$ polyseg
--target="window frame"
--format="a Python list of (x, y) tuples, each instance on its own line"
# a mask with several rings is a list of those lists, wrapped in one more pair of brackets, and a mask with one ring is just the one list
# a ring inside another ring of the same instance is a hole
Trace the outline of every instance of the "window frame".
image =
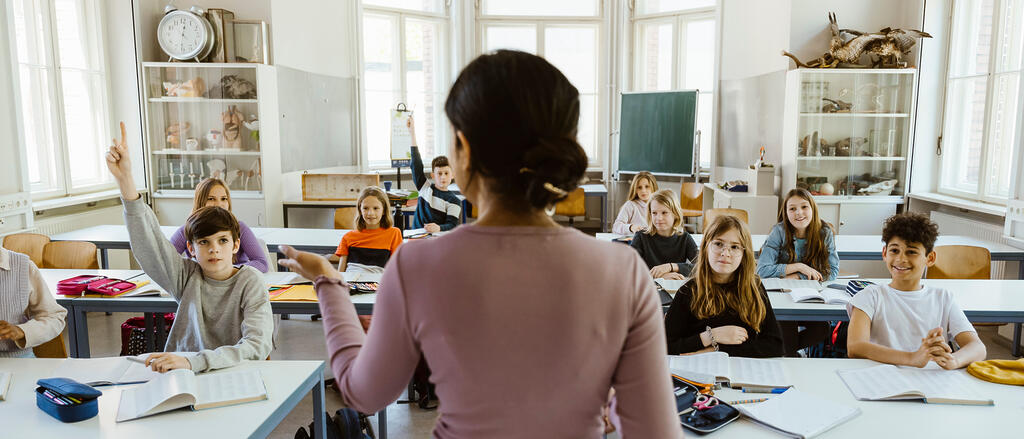
[[(672, 51), (670, 87), (666, 90), (684, 90), (686, 61), (685, 50), (687, 39), (685, 29), (691, 22), (710, 20), (714, 23), (716, 31), (715, 36), (717, 48), (719, 35), (717, 33), (720, 18), (715, 5), (704, 7), (638, 15), (635, 3), (630, 10), (628, 38), (631, 52), (629, 83), (629, 91), (642, 91), (640, 74), (643, 70), (644, 57), (640, 32), (645, 25), (672, 24), (672, 42), (674, 46)], [(714, 160), (714, 149), (716, 138), (717, 114), (715, 110), (717, 95), (717, 87), (710, 90), (698, 90), (698, 103), (709, 98), (712, 106), (710, 132), (699, 132), (700, 151), (708, 151), (708, 162), (703, 162), (698, 156), (698, 162), (701, 169), (711, 168)], [(715, 59), (711, 68), (716, 71), (719, 55), (715, 49)], [(712, 77), (714, 83), (717, 73), (713, 71)]]
[[(50, 161), (36, 160), (42, 174), (47, 174), (43, 184), (30, 183), (30, 191), (34, 200), (43, 200), (105, 191), (116, 187), (114, 180), (100, 168), (99, 181), (84, 184), (74, 185), (71, 174), (70, 155), (63, 92), (63, 71), (67, 70), (100, 77), (101, 90), (95, 97), (100, 101), (98, 110), (103, 112), (99, 120), (110, 122), (110, 80), (108, 58), (106, 53), (103, 10), (100, 0), (88, 0), (82, 4), (91, 9), (88, 13), (96, 20), (92, 29), (88, 19), (79, 22), (86, 31), (95, 35), (95, 58), (97, 69), (61, 66), (56, 10), (54, 0), (25, 0), (37, 8), (44, 8), (43, 29), (29, 28), (25, 32), (38, 32), (42, 37), (44, 64), (22, 63), (16, 55), (11, 61), (19, 84), (23, 82), (21, 76), (22, 66), (44, 74), (47, 80), (47, 88), (42, 90), (49, 106), (52, 125), (50, 129), (54, 144), (52, 148), (37, 149), (37, 157), (52, 157), (52, 162), (56, 171), (51, 173), (44, 172)], [(109, 123), (104, 123), (97, 127), (104, 139), (110, 136)], [(9, 31), (9, 37), (14, 48), (18, 46), (16, 32), (13, 25)], [(17, 92), (19, 110), (23, 111), (22, 97), (20, 87)], [(104, 146), (97, 146), (96, 154), (103, 154)], [(23, 148), (36, 147), (25, 143)], [(24, 130), (23, 120), (18, 128)], [(11, 23), (15, 19), (12, 12)]]
[[(1014, 194), (1014, 188), (1010, 187), (1007, 198), (991, 195), (991, 148), (990, 141), (993, 125), (993, 96), (1000, 77), (1016, 73), (1018, 77), (1018, 94), (1024, 92), (1024, 64), (1016, 70), (997, 72), (997, 64), (1001, 54), (997, 54), (997, 43), (1002, 35), (1001, 17), (1000, 13), (1004, 4), (1003, 0), (994, 0), (994, 10), (992, 16), (992, 32), (989, 42), (989, 52), (988, 67), (985, 73), (974, 73), (953, 77), (953, 52), (955, 45), (953, 35), (956, 6), (955, 2), (951, 5), (946, 23), (946, 33), (949, 37), (945, 48), (946, 64), (943, 78), (944, 82), (942, 97), (942, 117), (939, 129), (939, 146), (944, 153), (939, 156), (936, 189), (938, 193), (969, 200), (1005, 206)], [(973, 192), (957, 188), (952, 184), (943, 183), (947, 177), (944, 171), (948, 161), (957, 159), (944, 151), (951, 146), (967, 148), (967, 145), (949, 145), (944, 138), (948, 118), (957, 115), (951, 113), (948, 101), (952, 81), (968, 81), (985, 77), (985, 95), (982, 138), (977, 189)], [(1011, 142), (1010, 160), (1018, 154), (1017, 149), (1022, 147), (1019, 142)], [(1019, 123), (1014, 127), (1013, 138), (1020, 139), (1024, 129)], [(1024, 44), (1022, 46), (1022, 58), (1024, 58)], [(1024, 108), (1017, 108), (1018, 112), (1024, 111)], [(1011, 174), (1010, 184), (1014, 181)]]
[(483, 1), (479, 1), (474, 7), (474, 20), (473, 27), (474, 37), (473, 58), (486, 52), (485, 30), (488, 26), (531, 25), (536, 26), (536, 55), (544, 57), (545, 29), (550, 26), (572, 27), (577, 26), (593, 26), (596, 30), (596, 78), (594, 98), (595, 115), (593, 139), (593, 155), (588, 157), (588, 168), (603, 168), (607, 161), (607, 149), (609, 142), (609, 115), (612, 111), (607, 104), (609, 96), (609, 72), (611, 43), (608, 37), (610, 30), (606, 1), (597, 1), (597, 15), (589, 16), (485, 15)]
[[(408, 74), (405, 53), (406, 44), (405, 37), (405, 24), (407, 19), (437, 22), (441, 28), (440, 45), (444, 49), (436, 65), (443, 69), (441, 81), (449, 86), (453, 82), (452, 65), (453, 54), (452, 45), (453, 26), (451, 0), (442, 1), (444, 12), (431, 12), (373, 5), (360, 0), (356, 4), (358, 67), (360, 125), (362, 133), (361, 140), (361, 163), (368, 169), (378, 171), (392, 169), (389, 161), (370, 161), (370, 146), (367, 134), (367, 101), (365, 47), (365, 38), (363, 24), (366, 14), (387, 17), (395, 22), (398, 30), (393, 48), (397, 57), (397, 76), (392, 76), (392, 86), (399, 86), (391, 91), (399, 95), (403, 102), (408, 100), (408, 90), (406, 80)], [(440, 139), (435, 146), (434, 156), (447, 154), (450, 147), (452, 133), (447, 129), (440, 131)], [(417, 132), (425, 126), (423, 121), (417, 120)], [(439, 114), (444, 118), (443, 105)], [(386, 149), (390, 152), (390, 145), (386, 145)], [(422, 157), (427, 161), (433, 157)], [(443, 126), (448, 126), (445, 119)]]

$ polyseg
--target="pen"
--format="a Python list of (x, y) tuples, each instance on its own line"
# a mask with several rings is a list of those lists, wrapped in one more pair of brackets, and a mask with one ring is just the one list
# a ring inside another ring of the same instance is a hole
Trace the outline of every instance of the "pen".
[(733, 405), (740, 404), (757, 403), (766, 401), (770, 398), (760, 398), (756, 399), (749, 399), (743, 400), (729, 401), (728, 404)]
[(773, 388), (769, 387), (743, 387), (742, 390), (743, 393), (761, 393), (780, 394), (789, 389), (786, 387)]

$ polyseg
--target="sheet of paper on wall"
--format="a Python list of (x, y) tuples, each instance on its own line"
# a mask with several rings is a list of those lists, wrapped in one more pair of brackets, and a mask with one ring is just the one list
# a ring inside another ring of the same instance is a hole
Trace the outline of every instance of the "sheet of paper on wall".
[(391, 131), (390, 135), (391, 147), (391, 155), (392, 167), (407, 167), (411, 165), (411, 147), (413, 140), (409, 132), (407, 125), (408, 119), (413, 115), (412, 111), (406, 110), (404, 104), (399, 104), (398, 108), (390, 109), (390, 121)]

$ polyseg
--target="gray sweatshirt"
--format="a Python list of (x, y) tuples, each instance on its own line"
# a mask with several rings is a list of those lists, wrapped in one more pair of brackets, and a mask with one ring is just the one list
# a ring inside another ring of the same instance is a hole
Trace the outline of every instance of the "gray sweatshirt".
[(162, 233), (154, 212), (140, 200), (123, 201), (132, 251), (140, 266), (153, 281), (171, 294), (178, 303), (177, 313), (164, 349), (167, 352), (199, 352), (188, 357), (193, 371), (199, 372), (233, 366), (243, 360), (264, 360), (272, 349), (273, 320), (269, 298), (262, 274), (252, 267), (243, 266), (230, 278), (220, 281), (205, 277), (199, 264), (178, 254), (174, 247)]

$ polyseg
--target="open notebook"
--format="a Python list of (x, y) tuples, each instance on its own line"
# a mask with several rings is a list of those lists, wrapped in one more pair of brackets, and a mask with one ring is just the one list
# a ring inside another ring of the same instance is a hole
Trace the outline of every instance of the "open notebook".
[(791, 288), (788, 293), (794, 302), (813, 303), (821, 303), (841, 305), (846, 305), (852, 297), (846, 290), (840, 290), (832, 288), (826, 288), (819, 290), (811, 288)]
[(859, 369), (842, 370), (836, 371), (857, 400), (895, 400), (922, 399), (927, 403), (977, 405), (994, 405), (993, 401), (971, 390), (973, 384), (964, 371), (954, 371), (938, 369), (898, 367), (888, 364)]
[(12, 373), (8, 372), (0, 371), (0, 401), (6, 400), (7, 395), (12, 379)]
[[(63, 360), (53, 373), (53, 377), (66, 377), (85, 384), (94, 385), (108, 385), (146, 382), (160, 375), (141, 363), (130, 361), (125, 357), (111, 357), (107, 358), (87, 358), (83, 359), (71, 358)], [(150, 354), (143, 354), (136, 357), (144, 360)]]
[(164, 374), (143, 385), (122, 391), (116, 421), (120, 422), (152, 415), (184, 407), (190, 407), (194, 410), (213, 408), (268, 399), (261, 373), (257, 370), (217, 373), (197, 376), (189, 369), (175, 369)]
[(821, 434), (859, 415), (860, 408), (851, 407), (793, 389), (789, 390), (762, 403), (738, 405), (735, 406), (741, 413), (756, 423), (788, 436), (799, 438), (810, 438)]
[(738, 357), (730, 357), (727, 353), (718, 351), (700, 354), (679, 356), (669, 355), (668, 359), (670, 372), (677, 375), (697, 381), (704, 382), (700, 378), (706, 376), (714, 377), (716, 382), (725, 382), (729, 387), (736, 388), (748, 387), (755, 388), (778, 388), (791, 386), (780, 361), (769, 359), (761, 359)]
[(798, 288), (811, 289), (818, 291), (827, 288), (828, 284), (827, 282), (822, 282), (806, 279), (792, 279), (770, 278), (761, 278), (762, 284), (767, 291), (784, 291)]

